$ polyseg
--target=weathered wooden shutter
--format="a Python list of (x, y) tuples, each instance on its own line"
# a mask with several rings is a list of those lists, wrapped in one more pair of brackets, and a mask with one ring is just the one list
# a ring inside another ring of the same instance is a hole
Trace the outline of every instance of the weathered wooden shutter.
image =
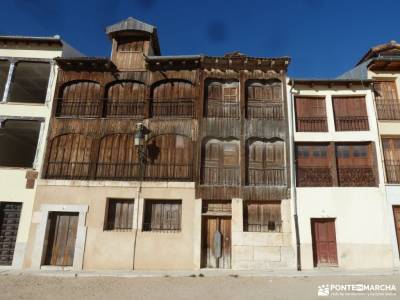
[(386, 172), (386, 179), (388, 183), (400, 183), (400, 138), (383, 138), (382, 141), (384, 155), (384, 159)]
[(138, 156), (134, 144), (134, 136), (131, 134), (109, 134), (101, 139), (96, 174), (96, 178), (101, 179), (126, 179), (139, 178)]
[(48, 165), (46, 176), (48, 178), (82, 179), (88, 178), (90, 167), (90, 158), (92, 150), (92, 138), (78, 134), (67, 134), (54, 137), (51, 143)]
[(353, 97), (332, 97), (335, 119), (335, 124), (336, 130), (341, 131), (352, 131), (369, 130), (368, 118), (366, 106), (365, 97), (364, 96), (358, 97), (351, 96)]
[(100, 116), (102, 108), (101, 97), (101, 91), (100, 84), (96, 82), (88, 81), (79, 81), (68, 84), (63, 88), (62, 97), (59, 101), (57, 109), (57, 114), (63, 116), (87, 116), (89, 117)]
[(296, 124), (296, 130), (299, 132), (311, 131), (314, 132), (327, 132), (327, 122), (326, 111), (325, 98), (321, 97), (296, 97), (295, 100)]
[(110, 85), (107, 91), (107, 99), (106, 116), (144, 116), (144, 112), (145, 94), (146, 86), (142, 83), (130, 81), (120, 81), (114, 83)]

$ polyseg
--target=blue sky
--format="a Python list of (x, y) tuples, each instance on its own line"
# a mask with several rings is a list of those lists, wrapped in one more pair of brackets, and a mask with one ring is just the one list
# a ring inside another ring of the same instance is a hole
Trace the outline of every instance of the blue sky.
[(185, 0), (70, 0), (66, 1), (54, 0), (1, 0), (2, 6), (0, 13), (0, 34), (44, 36), (58, 34), (69, 43), (88, 56), (110, 56), (110, 43), (103, 31), (105, 27), (129, 16), (157, 26), (163, 55), (180, 54), (200, 54), (219, 55), (236, 50), (251, 56), (289, 56), (293, 59), (288, 73), (295, 77), (335, 77), (353, 67), (359, 58), (372, 46), (392, 40), (400, 41), (400, 0), (291, 0), (280, 1), (208, 0), (197, 1)]

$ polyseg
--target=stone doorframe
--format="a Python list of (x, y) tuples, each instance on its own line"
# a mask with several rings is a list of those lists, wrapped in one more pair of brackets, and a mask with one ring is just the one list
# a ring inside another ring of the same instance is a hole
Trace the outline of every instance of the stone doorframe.
[(75, 270), (82, 270), (83, 266), (83, 259), (87, 228), (86, 223), (86, 216), (88, 209), (88, 205), (71, 205), (49, 204), (41, 204), (40, 210), (41, 218), (36, 230), (36, 236), (34, 244), (32, 259), (32, 269), (38, 270), (42, 268), (43, 259), (44, 254), (45, 238), (48, 220), (49, 212), (72, 212), (79, 213), (78, 223), (75, 247), (73, 265), (70, 269)]

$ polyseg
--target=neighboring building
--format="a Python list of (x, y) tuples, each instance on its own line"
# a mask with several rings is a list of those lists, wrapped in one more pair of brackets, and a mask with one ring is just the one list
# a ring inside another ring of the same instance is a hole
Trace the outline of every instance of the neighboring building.
[(347, 78), (367, 78), (373, 81), (375, 102), (382, 153), (378, 158), (383, 162), (385, 171), (385, 181), (387, 204), (387, 211), (385, 218), (389, 225), (388, 229), (391, 235), (394, 263), (398, 269), (400, 266), (400, 180), (400, 98), (398, 92), (400, 89), (400, 45), (394, 41), (389, 42), (389, 43), (377, 46), (369, 50), (358, 63), (356, 67), (340, 77)]
[[(286, 74), (289, 58), (253, 58), (235, 52), (222, 57), (196, 56), (161, 56), (156, 27), (129, 18), (106, 29), (112, 43), (112, 58), (56, 58), (60, 70), (55, 95), (57, 102), (53, 109), (42, 178), (37, 180), (37, 191), (25, 267), (35, 269), (58, 268), (69, 269), (184, 269), (217, 268), (252, 269), (295, 268), (295, 256), (291, 202), (289, 194), (290, 185), (288, 119), (286, 103)], [(134, 143), (140, 140), (145, 133), (145, 162)]]
[(58, 37), (40, 37), (0, 36), (0, 188), (1, 192), (0, 201), (0, 268), (21, 268), (23, 263), (30, 225), (36, 186), (36, 179), (40, 173), (47, 129), (51, 109), (57, 70), (53, 62), (53, 57), (62, 56), (78, 55), (78, 53)]
[(387, 229), (388, 223), (383, 176), (383, 167), (380, 160), (381, 152), (379, 145), (379, 136), (371, 86), (373, 81), (365, 79), (310, 80), (292, 79), (290, 85), (292, 119), (291, 117), (294, 139), (293, 160), (296, 170), (294, 179), (296, 187), (293, 195), (298, 215), (301, 247), (300, 254), (302, 269), (318, 267), (334, 266), (344, 269), (389, 268), (393, 266), (392, 250), (390, 236)]

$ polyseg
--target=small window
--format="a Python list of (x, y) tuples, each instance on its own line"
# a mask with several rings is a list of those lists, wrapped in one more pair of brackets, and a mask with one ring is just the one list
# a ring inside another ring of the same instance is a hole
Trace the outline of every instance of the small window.
[(18, 62), (15, 66), (13, 77), (8, 98), (8, 102), (36, 103), (44, 103), (46, 99), (48, 84), (50, 73), (50, 63), (42, 62)]
[(0, 100), (1, 102), (3, 97), (5, 86), (7, 81), (9, 70), (10, 63), (6, 60), (0, 60)]
[(134, 199), (108, 199), (107, 207), (106, 218), (104, 229), (107, 230), (131, 230), (132, 228), (133, 221)]
[(143, 226), (143, 231), (169, 231), (173, 232), (181, 230), (181, 208), (182, 204), (181, 200), (146, 200), (145, 203), (144, 219)]
[(276, 202), (259, 201), (255, 202), (250, 202), (244, 203), (243, 211), (243, 215), (244, 221), (243, 220), (244, 231), (249, 232), (281, 232), (282, 223), (281, 218), (281, 202)]

